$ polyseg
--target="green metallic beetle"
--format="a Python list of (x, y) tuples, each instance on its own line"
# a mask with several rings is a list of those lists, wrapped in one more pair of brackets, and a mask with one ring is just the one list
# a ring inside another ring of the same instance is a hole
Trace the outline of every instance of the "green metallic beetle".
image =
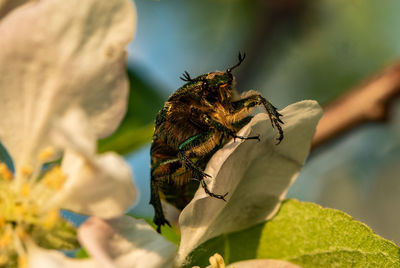
[(206, 193), (212, 197), (224, 200), (227, 193), (223, 195), (213, 193), (208, 189), (204, 178), (210, 176), (204, 173), (205, 166), (213, 154), (232, 138), (245, 140), (252, 139), (259, 140), (259, 136), (244, 137), (235, 135), (239, 130), (250, 121), (252, 108), (257, 105), (263, 105), (271, 120), (272, 126), (278, 129), (279, 135), (277, 139), (279, 144), (283, 138), (281, 115), (276, 108), (256, 91), (250, 91), (238, 98), (233, 88), (234, 80), (232, 70), (240, 65), (246, 56), (239, 53), (239, 62), (224, 72), (212, 72), (192, 79), (186, 71), (181, 79), (187, 83), (170, 96), (156, 117), (154, 133), (151, 148), (151, 197), (150, 204), (154, 207), (155, 215), (153, 220), (159, 233), (162, 225), (169, 224), (164, 215), (160, 199), (164, 199), (179, 209), (183, 209), (191, 200), (200, 183)]

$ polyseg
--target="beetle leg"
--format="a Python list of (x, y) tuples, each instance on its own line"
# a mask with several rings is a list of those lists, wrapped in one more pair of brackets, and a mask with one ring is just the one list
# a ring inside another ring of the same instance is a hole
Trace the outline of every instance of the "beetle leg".
[(179, 151), (178, 156), (181, 160), (183, 164), (186, 168), (192, 172), (194, 179), (198, 180), (201, 184), (207, 194), (212, 197), (219, 199), (225, 200), (227, 193), (224, 195), (214, 194), (208, 189), (206, 184), (204, 180), (205, 177), (211, 177), (211, 176), (203, 172), (200, 168), (196, 166), (193, 162), (187, 155), (190, 150), (201, 144), (209, 138), (210, 132), (200, 133), (196, 135), (191, 137), (182, 143), (179, 147)]
[(255, 94), (242, 99), (231, 103), (233, 108), (233, 112), (238, 112), (244, 109), (248, 109), (253, 107), (257, 105), (263, 105), (271, 121), (272, 128), (276, 127), (278, 129), (279, 135), (277, 139), (277, 144), (279, 144), (282, 140), (284, 136), (282, 128), (280, 124), (284, 124), (284, 123), (280, 118), (281, 114), (277, 111), (277, 108), (272, 105), (272, 104), (259, 94), (255, 93)]
[(233, 122), (232, 125), (237, 131), (239, 130), (249, 123), (253, 117), (254, 116), (247, 116), (242, 119), (236, 122)]
[(166, 220), (162, 207), (161, 202), (159, 195), (159, 191), (158, 182), (153, 176), (151, 179), (151, 196), (150, 203), (154, 208), (155, 214), (153, 220), (153, 221), (157, 226), (157, 232), (161, 234), (161, 226), (166, 224), (171, 227), (170, 223)]
[(226, 201), (225, 197), (228, 195), (228, 192), (223, 195), (215, 194), (211, 192), (208, 188), (206, 183), (205, 180), (201, 180), (201, 185), (206, 193), (207, 194), (212, 197)]
[(202, 118), (205, 123), (211, 126), (216, 128), (217, 130), (222, 132), (234, 138), (234, 139), (238, 138), (239, 139), (246, 140), (255, 139), (260, 140), (259, 137), (259, 135), (255, 136), (247, 136), (249, 137), (240, 136), (236, 135), (236, 131), (231, 129), (212, 119), (206, 114), (205, 115), (204, 113)]
[(172, 173), (173, 173), (182, 166), (180, 158), (174, 158), (172, 159), (168, 159), (159, 163), (156, 165), (152, 166), (151, 171), (151, 195), (150, 204), (153, 205), (155, 214), (153, 221), (157, 226), (157, 231), (160, 232), (161, 226), (165, 224), (170, 225), (166, 219), (164, 215), (160, 199), (159, 192), (159, 187), (158, 183), (162, 181), (164, 177)]
[(186, 155), (185, 151), (181, 151), (178, 155), (181, 160), (186, 168), (192, 172), (193, 176), (195, 179), (200, 181), (204, 178), (207, 177), (211, 177), (211, 176), (203, 172), (200, 168), (196, 166), (190, 158)]

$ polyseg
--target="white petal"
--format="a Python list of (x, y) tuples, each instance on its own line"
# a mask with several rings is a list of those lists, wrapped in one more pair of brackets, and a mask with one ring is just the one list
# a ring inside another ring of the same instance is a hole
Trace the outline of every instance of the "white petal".
[[(177, 227), (179, 226), (179, 218), (181, 211), (174, 206), (167, 202), (163, 200), (161, 200), (162, 208), (166, 218), (172, 226)], [(132, 215), (134, 215), (133, 213)]]
[(90, 117), (97, 136), (102, 137), (111, 133), (118, 125), (125, 112), (128, 86), (125, 70), (126, 53), (124, 49), (133, 36), (136, 16), (130, 0), (99, 1), (95, 0), (42, 0), (40, 1), (31, 1), (15, 9), (0, 21), (0, 100), (1, 111), (4, 116), (0, 116), (0, 139), (10, 152), (19, 168), (21, 163), (28, 164), (36, 155), (38, 148), (49, 141), (46, 137), (51, 121), (65, 112), (72, 106), (82, 107)]
[(254, 259), (256, 260), (251, 260), (236, 262), (228, 266), (228, 268), (300, 268), (302, 267), (285, 261), (280, 260), (260, 259)]
[(105, 218), (110, 218), (120, 216), (136, 201), (137, 197), (136, 189), (133, 184), (130, 168), (121, 157), (114, 153), (105, 153), (92, 159), (85, 158), (74, 152), (67, 150), (64, 156), (62, 167), (64, 173), (68, 178), (62, 190), (58, 192), (51, 204), (57, 206), (82, 214), (93, 215)]
[(116, 219), (106, 221), (98, 218), (92, 217), (80, 226), (78, 230), (78, 237), (83, 247), (88, 251), (89, 255), (101, 264), (106, 264), (106, 267), (130, 268), (139, 267), (153, 268), (160, 267), (172, 267), (173, 259), (176, 252), (176, 246), (157, 233), (143, 220), (138, 220), (128, 216), (124, 216)]
[(55, 123), (50, 136), (54, 144), (65, 150), (62, 165), (62, 171), (66, 175), (67, 180), (63, 187), (53, 198), (44, 209), (48, 209), (51, 207), (62, 207), (79, 213), (108, 218), (119, 216), (135, 202), (137, 197), (136, 189), (133, 184), (131, 171), (129, 167), (122, 158), (116, 154), (111, 152), (100, 155), (95, 155), (96, 147), (96, 140), (88, 118), (81, 109), (71, 109), (61, 118)]
[(96, 136), (92, 127), (90, 120), (83, 110), (79, 108), (70, 108), (63, 116), (59, 118), (53, 123), (52, 128), (49, 137), (51, 141), (57, 148), (61, 148), (62, 150), (69, 149), (72, 151), (76, 152), (87, 158), (90, 158), (95, 155), (97, 148)]
[(85, 268), (95, 268), (99, 267), (97, 263), (90, 259), (81, 259), (83, 260), (73, 259), (69, 258), (60, 252), (55, 250), (46, 250), (37, 246), (32, 243), (30, 243), (28, 247), (28, 268), (76, 268), (80, 267)]
[(252, 136), (260, 134), (260, 142), (250, 140), (245, 142), (233, 141), (229, 143), (216, 153), (208, 163), (205, 172), (213, 177), (207, 182), (212, 192), (220, 194), (229, 193), (226, 198), (227, 202), (207, 196), (201, 186), (197, 191), (194, 198), (182, 212), (179, 219), (182, 237), (179, 252), (179, 262), (183, 261), (186, 255), (192, 251), (195, 247), (211, 238), (221, 234), (231, 232), (245, 228), (266, 220), (275, 214), (288, 188), (296, 177), (309, 152), (311, 140), (315, 131), (316, 126), (322, 114), (320, 106), (314, 101), (303, 101), (289, 106), (282, 110), (284, 124), (283, 129), (285, 136), (281, 144), (276, 145), (276, 132), (271, 130), (271, 125), (265, 114), (258, 114), (238, 134), (244, 136)]

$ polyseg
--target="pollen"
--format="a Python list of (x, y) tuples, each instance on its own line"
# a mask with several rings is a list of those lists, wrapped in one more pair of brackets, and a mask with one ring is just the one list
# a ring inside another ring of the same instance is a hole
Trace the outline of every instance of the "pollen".
[(11, 171), (9, 170), (8, 166), (4, 163), (0, 162), (0, 178), (1, 178), (6, 181), (11, 181), (13, 176)]
[[(0, 267), (7, 266), (11, 262), (20, 268), (28, 266), (26, 246), (28, 242), (40, 243), (41, 239), (48, 232), (52, 232), (55, 225), (62, 220), (59, 211), (59, 207), (55, 208), (48, 203), (52, 198), (63, 185), (66, 179), (59, 165), (49, 168), (38, 165), (22, 165), (16, 168), (18, 176), (13, 180), (13, 175), (5, 164), (0, 163)], [(40, 160), (48, 159), (54, 154), (54, 150), (50, 149), (42, 150)], [(57, 243), (57, 241), (50, 241), (50, 243)]]
[(30, 190), (31, 188), (29, 183), (23, 183), (21, 187), (20, 192), (23, 197), (28, 197), (30, 193)]
[(45, 162), (47, 161), (54, 155), (55, 151), (53, 147), (49, 146), (50, 147), (47, 147), (41, 151), (40, 152), (38, 156), (38, 158), (41, 162)]
[(33, 171), (33, 170), (32, 166), (28, 165), (25, 165), (21, 167), (21, 172), (23, 176), (27, 177), (31, 175)]
[(15, 204), (15, 209), (14, 207), (15, 212), (15, 216), (17, 219), (21, 219), (25, 218), (25, 217), (27, 213), (28, 212), (26, 208), (23, 204), (19, 203), (20, 204)]
[(0, 249), (4, 249), (12, 243), (12, 237), (11, 233), (6, 231), (6, 232), (3, 233), (0, 237)]
[(50, 189), (57, 190), (61, 189), (63, 185), (66, 180), (66, 176), (63, 173), (60, 167), (61, 166), (56, 166), (54, 167), (44, 175), (43, 182), (46, 186), (50, 188)]
[(28, 236), (28, 235), (24, 229), (19, 226), (17, 226), (17, 228), (15, 230), (16, 233), (21, 240), (23, 240), (27, 238)]
[(24, 268), (28, 267), (28, 260), (27, 256), (19, 256), (18, 259), (18, 268)]

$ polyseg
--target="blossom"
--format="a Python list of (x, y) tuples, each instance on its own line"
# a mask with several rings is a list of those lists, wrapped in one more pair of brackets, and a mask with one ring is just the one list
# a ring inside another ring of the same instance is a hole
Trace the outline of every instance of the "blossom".
[[(266, 114), (258, 114), (237, 134), (243, 136), (253, 136), (259, 134), (261, 141), (231, 141), (214, 154), (207, 165), (205, 172), (212, 176), (207, 182), (211, 190), (216, 193), (230, 192), (226, 197), (227, 202), (209, 197), (200, 186), (191, 202), (184, 208), (179, 217), (179, 226), (181, 234), (181, 240), (178, 248), (164, 239), (142, 221), (131, 218), (108, 220), (102, 220), (98, 218), (91, 218), (78, 229), (78, 236), (82, 244), (92, 257), (99, 259), (113, 267), (157, 267), (180, 266), (185, 263), (187, 256), (202, 243), (221, 234), (237, 231), (265, 221), (274, 216), (283, 200), (288, 188), (295, 179), (309, 152), (311, 140), (318, 121), (323, 113), (320, 107), (315, 101), (302, 101), (289, 106), (279, 112), (283, 114), (285, 139), (280, 144), (276, 145), (275, 135), (270, 126), (269, 120)], [(148, 253), (159, 257), (157, 262), (150, 263)], [(146, 229), (146, 232), (138, 232), (137, 228)], [(115, 239), (110, 245), (110, 236)], [(249, 268), (255, 263), (247, 263)], [(125, 247), (117, 246), (120, 242)]]
[[(125, 48), (134, 33), (135, 13), (130, 0), (96, 1), (58, 0), (24, 1), (5, 0), (0, 2), (0, 107), (0, 140), (12, 159), (12, 163), (3, 158), (0, 167), (0, 266), (6, 264), (32, 265), (30, 256), (37, 256), (37, 251), (51, 257), (62, 253), (41, 250), (38, 246), (49, 236), (60, 228), (72, 229), (58, 216), (61, 208), (85, 214), (108, 218), (119, 216), (136, 200), (136, 190), (132, 182), (130, 170), (121, 157), (113, 153), (96, 155), (97, 139), (111, 134), (118, 126), (126, 110), (128, 83), (125, 72), (126, 58)], [(59, 243), (50, 242), (44, 246), (51, 248), (62, 248), (62, 238)]]

